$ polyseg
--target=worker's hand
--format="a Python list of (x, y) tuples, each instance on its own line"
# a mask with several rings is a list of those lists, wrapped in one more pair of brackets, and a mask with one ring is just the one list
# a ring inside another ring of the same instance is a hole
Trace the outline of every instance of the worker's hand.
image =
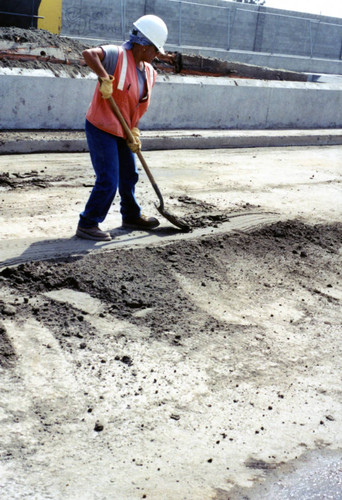
[(99, 76), (99, 80), (100, 84), (99, 89), (102, 95), (102, 98), (107, 99), (108, 99), (112, 96), (113, 90), (113, 86), (114, 76), (110, 75), (108, 78), (100, 77)]
[(134, 127), (131, 131), (134, 140), (135, 141), (131, 143), (127, 141), (127, 144), (133, 153), (138, 153), (141, 149), (140, 133), (139, 129), (136, 127)]

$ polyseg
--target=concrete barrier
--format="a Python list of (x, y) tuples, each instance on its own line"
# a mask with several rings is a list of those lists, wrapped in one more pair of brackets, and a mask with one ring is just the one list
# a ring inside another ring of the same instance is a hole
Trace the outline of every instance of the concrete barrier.
[[(254, 130), (250, 131), (242, 130), (237, 131), (231, 130), (193, 130), (149, 131), (144, 130), (141, 136), (143, 152), (161, 150), (241, 148), (282, 147), (297, 146), (323, 146), (342, 145), (342, 129), (298, 130)], [(17, 154), (59, 152), (84, 152), (89, 151), (84, 131), (19, 131), (18, 130), (0, 132), (0, 154)]]
[[(141, 130), (206, 129), (231, 129), (235, 130), (276, 129), (307, 129), (342, 128), (342, 84), (286, 82), (206, 77), (195, 77), (176, 75), (158, 75), (149, 111), (140, 122)], [(83, 128), (85, 115), (95, 87), (95, 76), (84, 78), (55, 77), (52, 72), (44, 70), (23, 70), (2, 68), (0, 78), (0, 97), (2, 104), (0, 119), (0, 129), (46, 129), (78, 130)]]
[(146, 128), (159, 128), (163, 129), (182, 128), (243, 129), (285, 129), (340, 128), (342, 124), (342, 117), (339, 108), (342, 103), (342, 86), (329, 84), (267, 81), (243, 79), (189, 77), (174, 76), (162, 77), (156, 88), (150, 110), (142, 122)]

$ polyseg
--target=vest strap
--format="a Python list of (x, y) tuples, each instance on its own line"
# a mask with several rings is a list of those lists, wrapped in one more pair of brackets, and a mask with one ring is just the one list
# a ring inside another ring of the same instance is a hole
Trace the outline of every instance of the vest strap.
[(153, 84), (153, 69), (152, 65), (148, 64), (150, 71), (150, 87), (152, 90)]
[(121, 71), (119, 81), (117, 88), (117, 89), (122, 91), (124, 87), (125, 79), (126, 81), (127, 65), (127, 56), (126, 51), (125, 49), (121, 49), (123, 50), (123, 59)]

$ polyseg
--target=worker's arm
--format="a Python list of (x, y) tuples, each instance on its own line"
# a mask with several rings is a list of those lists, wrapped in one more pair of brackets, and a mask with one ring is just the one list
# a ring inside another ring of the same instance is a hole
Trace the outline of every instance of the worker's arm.
[(113, 85), (114, 77), (108, 74), (106, 70), (102, 64), (102, 60), (104, 59), (104, 53), (102, 47), (95, 47), (97, 48), (86, 49), (82, 54), (86, 63), (95, 73), (99, 78), (100, 85), (99, 89), (104, 99), (108, 99), (112, 96), (113, 90)]
[(109, 76), (102, 64), (102, 60), (104, 59), (104, 53), (102, 47), (96, 47), (94, 48), (87, 49), (82, 52), (83, 57), (86, 63), (95, 73), (98, 77), (103, 78), (108, 78)]

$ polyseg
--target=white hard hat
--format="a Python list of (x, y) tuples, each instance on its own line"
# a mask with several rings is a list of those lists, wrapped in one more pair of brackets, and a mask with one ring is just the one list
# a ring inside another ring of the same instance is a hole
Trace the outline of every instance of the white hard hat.
[(168, 34), (168, 30), (166, 25), (162, 19), (157, 16), (153, 15), (147, 15), (140, 17), (137, 21), (133, 23), (133, 26), (141, 32), (162, 54), (166, 54), (165, 53), (163, 46), (165, 44)]

